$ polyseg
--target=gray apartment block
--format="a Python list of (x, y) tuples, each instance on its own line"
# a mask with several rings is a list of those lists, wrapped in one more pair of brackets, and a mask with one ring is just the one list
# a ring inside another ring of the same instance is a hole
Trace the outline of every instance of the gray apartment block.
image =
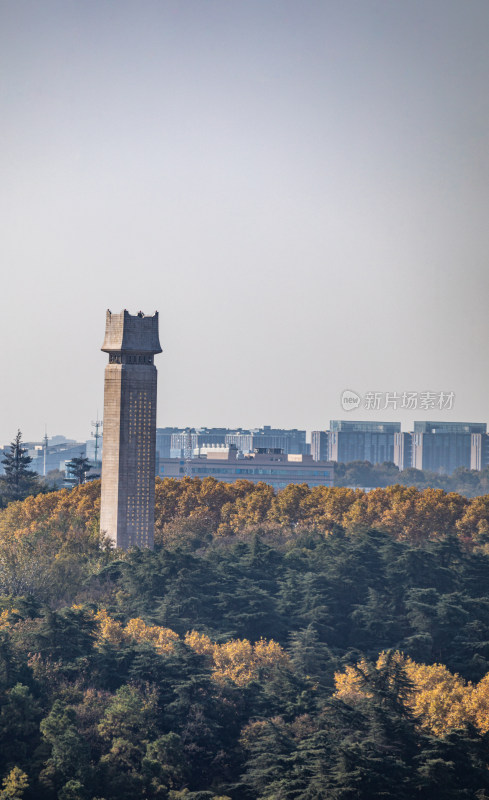
[[(472, 454), (473, 442), (473, 435), (486, 435), (486, 423), (449, 422), (429, 421), (419, 421), (414, 423), (414, 431), (412, 435), (412, 466), (418, 469), (450, 474), (459, 467), (470, 469), (472, 463), (477, 460), (477, 456)], [(484, 448), (481, 441), (481, 448), (480, 459), (482, 463)]]
[(116, 315), (107, 310), (105, 339), (102, 350), (110, 355), (105, 371), (104, 398), (104, 439), (102, 468), (101, 529), (117, 546), (126, 549), (135, 546), (152, 548), (154, 541), (154, 496), (157, 372), (154, 363), (154, 355), (161, 352), (158, 333), (158, 313), (148, 317), (141, 312), (134, 316), (125, 310)]
[(471, 436), (467, 434), (447, 433), (437, 432), (439, 433), (412, 433), (412, 466), (417, 469), (449, 474), (459, 467), (470, 468), (471, 454)]
[(354, 461), (368, 461), (372, 463), (394, 462), (394, 435), (400, 431), (401, 425), (397, 422), (376, 422), (341, 420), (331, 420), (328, 441), (328, 459), (340, 463), (346, 463)]

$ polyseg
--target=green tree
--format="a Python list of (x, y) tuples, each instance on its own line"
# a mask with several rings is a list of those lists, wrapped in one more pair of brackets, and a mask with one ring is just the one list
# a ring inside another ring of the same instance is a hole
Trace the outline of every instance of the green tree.
[(9, 450), (2, 460), (4, 470), (4, 474), (0, 478), (0, 492), (7, 501), (22, 500), (30, 494), (35, 494), (38, 487), (38, 477), (36, 473), (28, 468), (32, 460), (28, 455), (26, 449), (22, 443), (22, 435), (20, 430), (18, 430), (14, 440), (11, 442)]
[(50, 747), (50, 755), (46, 762), (44, 770), (40, 774), (41, 782), (47, 787), (60, 787), (68, 781), (78, 779), (84, 776), (87, 772), (89, 753), (88, 747), (86, 742), (77, 730), (75, 711), (60, 700), (56, 700), (49, 714), (40, 722), (40, 729), (44, 740)]
[(2, 773), (16, 763), (24, 768), (28, 765), (33, 751), (39, 742), (39, 721), (41, 715), (39, 705), (30, 692), (27, 686), (17, 683), (5, 693), (1, 703), (0, 716), (0, 772)]
[(70, 461), (66, 465), (68, 473), (71, 477), (70, 480), (76, 485), (81, 485), (86, 482), (88, 473), (92, 468), (89, 462), (89, 459), (81, 455), (79, 457), (75, 457)]
[(58, 793), (58, 800), (86, 800), (87, 794), (83, 785), (80, 781), (71, 779), (66, 783)]
[(182, 741), (180, 735), (170, 732), (149, 743), (142, 761), (142, 771), (149, 786), (154, 794), (164, 796), (165, 789), (177, 789), (185, 783), (187, 767)]

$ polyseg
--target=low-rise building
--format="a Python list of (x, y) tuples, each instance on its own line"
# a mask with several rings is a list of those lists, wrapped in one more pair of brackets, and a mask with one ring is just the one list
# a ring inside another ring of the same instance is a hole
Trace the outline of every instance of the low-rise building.
[(220, 481), (233, 482), (242, 479), (255, 483), (264, 482), (271, 485), (275, 489), (281, 489), (290, 484), (307, 484), (311, 486), (333, 486), (334, 474), (334, 464), (327, 461), (315, 462), (310, 454), (285, 454), (278, 448), (261, 448), (250, 454), (238, 458), (238, 449), (234, 444), (226, 447), (202, 447), (194, 458), (189, 460), (169, 458), (159, 460), (159, 474), (161, 478), (213, 477)]

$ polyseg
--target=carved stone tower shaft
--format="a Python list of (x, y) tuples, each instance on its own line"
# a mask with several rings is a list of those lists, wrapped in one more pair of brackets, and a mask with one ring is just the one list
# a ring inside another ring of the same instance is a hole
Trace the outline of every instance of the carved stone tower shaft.
[(154, 543), (154, 507), (157, 371), (154, 365), (154, 355), (161, 352), (158, 331), (158, 312), (149, 317), (141, 313), (134, 316), (125, 310), (116, 315), (107, 310), (105, 339), (101, 349), (110, 355), (105, 371), (101, 515), (100, 528), (117, 546), (126, 549), (134, 546), (152, 548)]

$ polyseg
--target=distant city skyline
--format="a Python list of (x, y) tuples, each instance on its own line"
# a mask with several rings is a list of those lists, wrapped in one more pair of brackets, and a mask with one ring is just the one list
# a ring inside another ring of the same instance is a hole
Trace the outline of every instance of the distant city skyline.
[[(308, 446), (312, 443), (311, 434), (316, 432), (346, 430), (350, 428), (380, 431), (384, 429), (391, 432), (400, 431), (407, 433), (426, 432), (432, 428), (451, 430), (455, 432), (470, 432), (469, 427), (475, 431), (484, 432), (489, 424), (489, 420), (442, 420), (433, 418), (413, 421), (405, 429), (399, 420), (390, 420), (374, 418), (362, 419), (350, 417), (329, 420), (325, 426), (316, 429), (282, 428), (267, 425), (263, 426), (190, 426), (186, 425), (164, 426), (156, 425), (157, 436), (163, 433), (170, 437), (172, 435), (179, 443), (178, 447), (183, 451), (184, 447), (183, 442), (187, 430), (191, 431), (193, 449), (204, 444), (208, 445), (217, 444), (226, 436), (229, 442), (235, 441), (229, 434), (239, 434), (243, 440), (250, 438), (247, 434), (254, 433), (269, 433), (266, 429), (271, 427), (271, 435), (277, 431), (297, 434), (304, 433)], [(78, 439), (59, 433), (47, 436), (49, 446), (62, 444), (85, 445), (92, 455), (95, 448), (95, 439), (92, 432), (90, 436)], [(23, 443), (30, 445), (44, 445), (45, 437), (27, 439), (23, 435)], [(103, 439), (103, 429), (101, 426), (98, 436), (99, 448)], [(0, 442), (0, 448), (8, 446), (9, 442)], [(222, 437), (215, 436), (217, 431), (224, 432)], [(301, 452), (299, 447), (291, 452)], [(210, 431), (207, 438), (205, 431)]]
[[(395, 429), (407, 433), (412, 433), (422, 429), (420, 426), (430, 422), (443, 424), (448, 422), (448, 427), (460, 424), (478, 426), (489, 425), (489, 419), (465, 420), (444, 419), (435, 415), (430, 415), (429, 421), (426, 416), (422, 419), (412, 420), (410, 424), (404, 426), (399, 419), (392, 419), (372, 417), (348, 417), (341, 419), (331, 419), (326, 421), (325, 425), (317, 428), (283, 427), (282, 430), (295, 431), (305, 431), (307, 444), (311, 445), (311, 434), (315, 431), (337, 430), (334, 423), (343, 423), (351, 424), (356, 422), (374, 425), (385, 423), (389, 426), (400, 425)], [(157, 420), (156, 431), (162, 431), (166, 428), (181, 432), (190, 428), (195, 439), (196, 432), (221, 428), (227, 431), (262, 431), (265, 426), (261, 425), (223, 425), (219, 426), (207, 425), (160, 425)], [(88, 435), (82, 435), (78, 437), (63, 433), (58, 430), (53, 434), (48, 433), (48, 440), (50, 444), (57, 442), (72, 442), (76, 444), (86, 444), (90, 451), (95, 447), (95, 442), (92, 436), (92, 430), (88, 430)], [(44, 436), (26, 438), (23, 433), (22, 438), (23, 442), (41, 445), (44, 441)], [(14, 437), (14, 435), (0, 442), (0, 448), (7, 446)], [(99, 435), (100, 440), (104, 439), (102, 426)], [(272, 429), (277, 429), (280, 427), (271, 425)], [(204, 442), (205, 437), (199, 436)]]
[[(302, 461), (303, 465), (292, 480), (311, 476), (311, 480), (330, 481), (331, 474), (308, 473), (307, 462), (369, 462), (373, 464), (393, 463), (400, 471), (410, 467), (449, 475), (459, 468), (481, 471), (489, 465), (489, 439), (486, 422), (416, 420), (410, 432), (401, 432), (399, 422), (373, 421), (331, 420), (328, 430), (311, 431), (311, 443), (306, 443), (306, 430), (265, 427), (259, 429), (189, 428), (159, 427), (152, 438), (156, 456), (154, 462), (155, 474), (161, 477), (183, 477), (189, 474), (224, 476), (222, 464), (211, 464), (215, 459), (229, 461), (224, 480), (235, 480), (237, 475), (249, 474), (234, 462), (261, 454), (273, 462), (278, 453), (283, 460)], [(52, 469), (62, 469), (75, 456), (86, 455), (97, 469), (96, 446), (101, 457), (101, 439), (78, 443), (56, 436), (41, 443), (25, 443), (34, 471), (47, 476)], [(120, 368), (119, 358), (126, 358), (116, 352), (107, 369)], [(114, 437), (109, 434), (109, 461), (114, 462)], [(275, 489), (283, 480), (280, 470), (275, 476)], [(197, 460), (195, 468), (189, 473), (188, 464)], [(263, 464), (254, 475), (271, 474), (262, 472)], [(0, 446), (0, 453), (10, 448)], [(0, 474), (4, 468), (0, 458)], [(128, 356), (128, 365), (134, 357)], [(121, 402), (121, 409), (128, 404)], [(121, 474), (128, 474), (125, 467)]]
[(342, 393), (454, 393), (453, 408), (438, 411), (381, 409), (352, 412), (360, 419), (400, 420), (404, 431), (418, 419), (486, 421), (489, 417), (488, 341), (489, 251), (489, 106), (485, 101), (489, 76), (489, 5), (486, 0), (412, 0), (408, 4), (381, 0), (277, 0), (231, 3), (226, 0), (152, 0), (87, 3), (58, 0), (7, 2), (0, 2), (1, 131), (0, 256), (5, 271), (0, 300), (3, 381), (0, 396), (0, 443), (12, 440), (18, 427), (26, 439), (41, 439), (45, 430), (86, 440), (92, 419), (102, 414), (104, 362), (100, 321), (106, 311), (160, 312), (158, 425), (259, 426), (263, 423), (318, 431), (343, 414)]

